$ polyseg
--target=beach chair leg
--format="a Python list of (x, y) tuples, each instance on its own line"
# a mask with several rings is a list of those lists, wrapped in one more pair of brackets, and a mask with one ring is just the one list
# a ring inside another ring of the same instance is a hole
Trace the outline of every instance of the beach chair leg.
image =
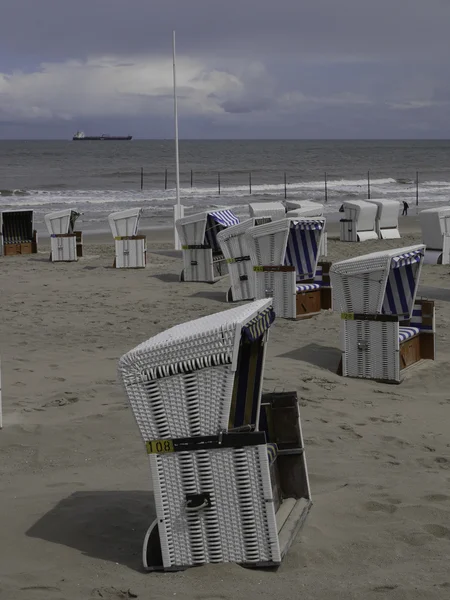
[(230, 289), (226, 292), (226, 302), (231, 303), (229, 302), (233, 302), (233, 297), (232, 288), (228, 288)]
[(185, 281), (184, 276), (184, 268), (181, 272), (179, 280), (180, 282), (184, 282)]

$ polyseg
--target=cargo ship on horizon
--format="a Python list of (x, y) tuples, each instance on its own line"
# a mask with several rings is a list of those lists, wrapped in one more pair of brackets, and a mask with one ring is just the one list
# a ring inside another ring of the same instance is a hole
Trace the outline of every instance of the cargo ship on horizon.
[(73, 136), (72, 140), (74, 141), (78, 140), (89, 141), (127, 141), (132, 140), (132, 135), (124, 136), (112, 136), (107, 134), (103, 134), (100, 136), (87, 136), (81, 131), (77, 131), (77, 133)]

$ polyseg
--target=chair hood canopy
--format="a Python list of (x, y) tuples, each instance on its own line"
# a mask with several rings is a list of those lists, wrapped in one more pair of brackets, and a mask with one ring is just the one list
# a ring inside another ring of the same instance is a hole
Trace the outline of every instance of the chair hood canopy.
[(275, 317), (273, 312), (271, 299), (264, 299), (175, 326), (147, 340), (123, 356), (119, 362), (119, 372), (125, 384), (137, 383), (174, 375), (180, 373), (192, 372), (204, 368), (229, 363), (235, 370), (241, 335), (252, 341), (260, 337), (271, 325)]
[(410, 318), (419, 283), (420, 273), (424, 257), (425, 245), (417, 245), (398, 249), (372, 253), (332, 264), (330, 272), (336, 305), (341, 312), (368, 313), (374, 313), (399, 316), (401, 318)]
[(47, 214), (44, 218), (49, 234), (53, 235), (73, 233), (74, 225), (81, 213), (72, 209), (64, 209), (66, 210), (57, 211)]
[(322, 218), (306, 219), (287, 218), (251, 228), (247, 232), (250, 242), (251, 255), (256, 265), (266, 266), (277, 265), (295, 266), (298, 280), (313, 278), (316, 272), (321, 238), (325, 229), (326, 220)]
[(215, 251), (220, 250), (220, 246), (216, 236), (222, 229), (239, 224), (240, 220), (231, 210), (225, 209), (224, 210), (208, 211), (188, 216), (177, 220), (176, 225), (177, 230), (182, 246), (197, 245), (204, 245), (210, 247)]
[(113, 213), (109, 215), (108, 219), (113, 237), (124, 237), (137, 235), (139, 222), (143, 209), (141, 208), (134, 208)]

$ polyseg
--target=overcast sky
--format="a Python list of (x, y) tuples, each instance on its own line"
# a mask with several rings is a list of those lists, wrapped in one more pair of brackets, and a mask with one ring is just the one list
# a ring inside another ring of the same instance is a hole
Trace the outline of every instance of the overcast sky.
[(180, 138), (450, 138), (450, 0), (0, 0), (0, 138), (69, 138), (78, 128), (90, 133), (132, 134), (141, 138), (168, 138), (173, 136), (172, 63), (172, 30), (176, 29)]

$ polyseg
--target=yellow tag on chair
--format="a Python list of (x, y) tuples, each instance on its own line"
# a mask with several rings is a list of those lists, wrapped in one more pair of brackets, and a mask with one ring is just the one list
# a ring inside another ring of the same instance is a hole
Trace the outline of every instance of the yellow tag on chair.
[(354, 313), (341, 313), (341, 319), (350, 320), (354, 320)]
[(174, 445), (172, 440), (157, 440), (147, 441), (146, 444), (147, 454), (158, 454), (169, 453), (174, 452)]
[(263, 272), (264, 268), (263, 266), (254, 266), (253, 268), (254, 272)]

